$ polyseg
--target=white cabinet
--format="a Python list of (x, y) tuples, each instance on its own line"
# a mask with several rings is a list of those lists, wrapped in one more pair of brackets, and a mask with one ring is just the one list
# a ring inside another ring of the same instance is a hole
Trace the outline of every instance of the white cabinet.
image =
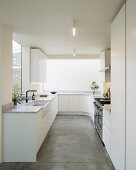
[(38, 49), (31, 49), (31, 63), (30, 61), (31, 65), (31, 82), (46, 82), (47, 80), (47, 58), (45, 54)]
[(111, 155), (111, 113), (107, 111), (104, 109), (103, 112), (103, 141), (105, 145), (105, 147), (110, 157)]
[(89, 112), (90, 103), (89, 102), (89, 98), (91, 98), (87, 95), (79, 95), (79, 112)]
[(102, 52), (101, 51), (100, 58), (100, 70), (103, 70), (107, 67), (111, 66), (111, 54), (110, 50), (106, 50)]
[(3, 114), (4, 118), (4, 150), (3, 148), (4, 156), (4, 162), (36, 162), (36, 156), (46, 136), (49, 131), (58, 111), (58, 97), (57, 95), (54, 99), (38, 112), (36, 113), (5, 113)]
[(42, 142), (43, 142), (46, 136), (50, 129), (52, 124), (53, 124), (55, 118), (58, 112), (58, 96), (56, 96), (45, 108), (44, 110), (43, 108), (43, 116), (44, 114), (42, 121), (42, 135), (43, 133), (42, 138)]
[(127, 63), (126, 68), (127, 66), (127, 73), (126, 78), (127, 76), (126, 94), (127, 98), (126, 101), (127, 105), (126, 109), (126, 170), (136, 170), (136, 98), (135, 100), (136, 92), (136, 0), (127, 0), (126, 9), (127, 9), (126, 13), (127, 25), (127, 43), (126, 45), (127, 49), (127, 53), (126, 57)]
[(43, 131), (42, 124), (42, 114), (43, 114), (42, 110), (40, 111), (36, 114), (36, 151), (37, 153), (43, 141), (43, 136), (42, 129)]
[(110, 71), (106, 71), (105, 69), (111, 66), (111, 51), (110, 50), (107, 50), (103, 51), (100, 55), (100, 70), (102, 73), (101, 74), (103, 77), (103, 81), (106, 82), (110, 82), (111, 76)]
[(92, 111), (93, 113), (93, 106), (90, 105), (93, 105), (93, 101), (91, 97), (91, 96), (84, 94), (70, 94), (72, 95), (63, 94), (61, 95), (59, 95), (59, 112), (84, 112), (89, 113), (90, 117), (91, 116), (91, 112), (92, 114), (93, 115)]
[(78, 112), (78, 95), (70, 95), (70, 107), (69, 111), (72, 112)]
[(51, 124), (52, 124), (58, 112), (58, 96), (56, 96), (50, 103), (50, 108), (51, 120)]
[[(112, 108), (111, 113), (111, 159), (115, 167), (115, 169), (120, 170), (124, 170), (125, 168), (125, 104), (126, 106), (125, 97), (125, 81), (126, 83), (125, 74), (126, 71), (125, 68), (126, 63), (125, 58), (125, 4), (113, 22), (111, 28), (111, 104)], [(130, 86), (130, 88), (134, 95), (134, 92), (132, 86)], [(133, 73), (130, 77), (132, 78)], [(129, 100), (132, 101), (134, 100)]]
[(69, 112), (70, 110), (69, 106), (70, 104), (70, 100), (69, 95), (59, 95), (59, 112)]
[(48, 115), (50, 114), (50, 104), (47, 105), (47, 106), (43, 108), (42, 119), (42, 142), (43, 142), (46, 136), (48, 131), (47, 122), (48, 121), (47, 116)]
[(4, 122), (4, 146), (3, 150), (4, 156), (4, 162), (36, 162), (36, 154), (40, 144), (39, 144), (41, 136), (41, 113), (39, 112), (40, 113), (5, 113), (3, 114)]

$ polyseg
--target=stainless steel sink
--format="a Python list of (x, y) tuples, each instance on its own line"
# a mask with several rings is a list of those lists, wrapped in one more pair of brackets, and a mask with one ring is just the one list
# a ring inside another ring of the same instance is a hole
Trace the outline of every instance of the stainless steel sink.
[(31, 103), (30, 102), (29, 106), (44, 106), (50, 102), (48, 101), (35, 101)]

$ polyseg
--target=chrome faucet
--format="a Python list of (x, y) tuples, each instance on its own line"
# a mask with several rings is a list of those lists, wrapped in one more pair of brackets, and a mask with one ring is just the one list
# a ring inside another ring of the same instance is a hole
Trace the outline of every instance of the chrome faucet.
[(27, 104), (29, 99), (28, 96), (28, 92), (37, 92), (37, 90), (30, 90), (26, 91), (26, 100), (25, 98), (26, 102)]

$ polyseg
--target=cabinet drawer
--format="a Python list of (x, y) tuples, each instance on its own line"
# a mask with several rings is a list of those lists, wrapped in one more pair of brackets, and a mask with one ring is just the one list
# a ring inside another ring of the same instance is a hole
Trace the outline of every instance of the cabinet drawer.
[(50, 109), (49, 104), (47, 106), (43, 108), (43, 112), (42, 117), (43, 118), (48, 114)]

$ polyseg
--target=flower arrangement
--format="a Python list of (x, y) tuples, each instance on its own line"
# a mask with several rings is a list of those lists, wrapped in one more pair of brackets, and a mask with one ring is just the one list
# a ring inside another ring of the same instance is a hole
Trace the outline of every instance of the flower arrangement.
[(95, 91), (99, 89), (99, 88), (98, 84), (94, 81), (93, 81), (90, 87), (91, 89), (91, 91), (92, 89), (94, 94), (95, 92)]

